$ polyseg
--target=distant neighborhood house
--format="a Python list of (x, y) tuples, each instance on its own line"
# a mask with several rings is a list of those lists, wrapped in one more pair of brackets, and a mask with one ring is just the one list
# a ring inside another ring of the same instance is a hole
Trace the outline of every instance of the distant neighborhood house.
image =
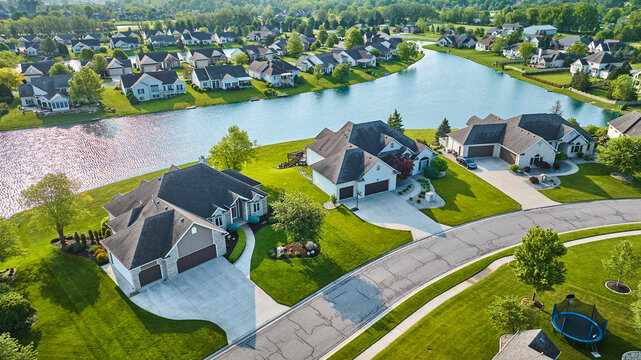
[(31, 107), (37, 107), (42, 110), (49, 110), (53, 112), (60, 112), (69, 110), (71, 105), (71, 101), (68, 95), (69, 81), (73, 75), (71, 74), (47, 76), (32, 79), (29, 83), (19, 85), (18, 91), (22, 105), (25, 109)]
[(226, 90), (250, 87), (251, 86), (251, 77), (247, 75), (245, 68), (241, 65), (217, 65), (215, 66), (208, 66), (194, 69), (192, 75), (192, 81), (201, 88), (212, 89), (221, 89)]
[(128, 91), (132, 91), (133, 95), (141, 102), (158, 99), (172, 97), (177, 95), (186, 93), (186, 86), (184, 81), (178, 78), (176, 72), (172, 71), (159, 71), (155, 72), (145, 72), (123, 75), (120, 77), (121, 91), (126, 96)]
[(637, 137), (641, 136), (641, 113), (634, 111), (632, 111), (608, 122), (608, 130), (607, 134), (610, 139), (618, 138), (624, 136)]

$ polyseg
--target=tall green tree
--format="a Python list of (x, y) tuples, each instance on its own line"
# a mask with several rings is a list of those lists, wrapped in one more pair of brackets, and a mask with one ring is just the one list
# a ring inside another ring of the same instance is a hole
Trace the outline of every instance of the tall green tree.
[(403, 121), (401, 116), (397, 109), (395, 109), (393, 113), (388, 117), (387, 124), (391, 127), (400, 132), (404, 133), (405, 130), (403, 126)]
[(302, 43), (302, 41), (298, 32), (294, 31), (289, 38), (286, 45), (287, 53), (291, 55), (298, 54), (304, 51), (304, 47)]
[(532, 55), (536, 49), (536, 48), (532, 42), (528, 41), (523, 41), (519, 46), (519, 52), (524, 62), (527, 63)]
[(330, 36), (329, 36), (326, 41), (325, 43), (325, 47), (329, 48), (333, 48), (335, 44), (334, 37)]
[(118, 59), (127, 59), (128, 57), (125, 52), (121, 49), (114, 49), (113, 52), (113, 57), (117, 58)]
[(609, 92), (614, 100), (623, 101), (637, 101), (637, 90), (632, 79), (629, 75), (620, 75), (614, 80), (610, 81), (609, 88)]
[(501, 37), (497, 37), (492, 43), (490, 47), (492, 51), (497, 52), (501, 51), (501, 50), (509, 45), (507, 39)]
[(609, 258), (602, 260), (604, 269), (611, 275), (617, 277), (617, 282), (616, 286), (619, 287), (622, 281), (626, 278), (635, 274), (641, 266), (641, 259), (632, 247), (632, 245), (627, 239), (617, 244), (611, 252)]
[(436, 133), (435, 134), (435, 140), (437, 141), (441, 138), (447, 136), (447, 134), (451, 132), (451, 128), (447, 119), (448, 118), (444, 118), (437, 129)]
[(57, 63), (53, 64), (49, 71), (49, 75), (51, 76), (56, 75), (61, 75), (68, 74), (72, 73), (71, 69), (66, 65), (62, 63)]
[(341, 83), (345, 83), (348, 82), (350, 74), (350, 69), (349, 65), (345, 63), (342, 63), (337, 66), (333, 69), (332, 75), (337, 81)]
[(33, 343), (29, 343), (28, 345), (21, 345), (17, 339), (12, 338), (8, 332), (0, 334), (0, 359), (7, 360), (37, 360), (37, 351), (33, 347)]
[(523, 305), (517, 297), (506, 296), (504, 297), (498, 297), (492, 302), (488, 308), (488, 313), (493, 326), (505, 333), (512, 334), (520, 330), (532, 329), (538, 325), (539, 321), (539, 311), (530, 306)]
[(557, 233), (550, 229), (541, 229), (538, 225), (529, 230), (526, 235), (522, 240), (522, 244), (516, 248), (514, 253), (515, 275), (521, 282), (534, 288), (532, 298), (533, 302), (536, 298), (537, 292), (541, 293), (553, 289), (555, 285), (559, 285), (565, 282), (565, 275), (567, 271), (564, 264), (559, 258), (566, 254), (567, 250), (561, 240), (559, 240)]
[(399, 57), (404, 60), (409, 60), (407, 59), (415, 57), (417, 56), (419, 52), (417, 46), (415, 42), (403, 41), (398, 45), (397, 49)]
[(314, 68), (314, 72), (313, 74), (318, 84), (320, 80), (323, 76), (322, 69), (322, 65), (320, 64), (316, 64)]
[(295, 191), (288, 194), (283, 194), (277, 201), (272, 204), (274, 215), (277, 221), (273, 226), (275, 230), (281, 230), (286, 232), (291, 240), (303, 243), (307, 241), (317, 241), (322, 232), (322, 226), (324, 222), (325, 212), (321, 206), (315, 201), (300, 191)]
[(609, 140), (605, 148), (600, 151), (597, 156), (597, 161), (604, 165), (616, 168), (618, 172), (627, 176), (631, 176), (636, 172), (641, 171), (641, 137), (632, 137), (624, 136), (622, 137)]
[(76, 193), (80, 186), (68, 178), (66, 174), (62, 173), (46, 174), (44, 178), (37, 183), (30, 186), (21, 192), (23, 204), (27, 207), (34, 207), (37, 219), (37, 223), (43, 227), (54, 227), (62, 243), (64, 243), (64, 227), (70, 224), (79, 212), (79, 197)]
[(585, 71), (579, 71), (574, 74), (570, 83), (570, 86), (574, 89), (576, 89), (580, 91), (584, 91), (584, 92), (589, 90), (591, 86), (591, 84), (589, 72)]
[(89, 48), (83, 48), (80, 53), (79, 58), (81, 60), (91, 60), (95, 54), (93, 50)]
[(40, 49), (43, 53), (48, 54), (52, 54), (56, 52), (57, 48), (56, 44), (50, 36), (46, 36), (41, 42), (40, 45)]
[(0, 68), (8, 68), (12, 69), (16, 68), (18, 64), (22, 61), (22, 57), (17, 55), (10, 51), (6, 51), (2, 50), (4, 51), (0, 51)]
[(356, 27), (352, 27), (346, 32), (345, 37), (345, 48), (350, 49), (357, 45), (363, 45), (364, 43), (364, 39), (363, 35), (360, 30), (359, 31)]
[(6, 68), (0, 68), (0, 84), (3, 84), (13, 90), (17, 90), (18, 86), (23, 83), (24, 77), (22, 74), (12, 69)]
[(234, 57), (234, 62), (239, 65), (246, 65), (249, 63), (249, 59), (248, 55), (243, 52), (241, 52)]
[(326, 31), (324, 26), (320, 25), (322, 26), (322, 29), (319, 30), (317, 38), (323, 44), (325, 44), (328, 38), (329, 38), (328, 35), (327, 31)]
[(567, 50), (567, 53), (583, 57), (588, 55), (589, 51), (589, 50), (588, 46), (584, 43), (580, 41), (576, 41), (575, 43), (570, 46)]
[(254, 161), (257, 155), (257, 144), (256, 140), (251, 140), (247, 132), (243, 130), (240, 130), (238, 126), (234, 125), (228, 128), (228, 133), (222, 138), (220, 142), (212, 147), (210, 151), (210, 158), (216, 168), (223, 169), (230, 168), (237, 171), (241, 171), (244, 165), (249, 162)]
[(103, 93), (102, 82), (99, 75), (91, 69), (87, 67), (82, 67), (79, 71), (75, 72), (71, 80), (69, 80), (69, 94), (72, 100), (77, 103), (84, 104), (96, 103), (102, 99)]
[(95, 54), (92, 59), (91, 62), (91, 68), (98, 74), (103, 74), (107, 69), (108, 63), (106, 59), (103, 55), (99, 54)]
[(0, 263), (2, 263), (10, 258), (22, 255), (26, 253), (19, 240), (18, 227), (15, 221), (10, 219), (0, 218)]

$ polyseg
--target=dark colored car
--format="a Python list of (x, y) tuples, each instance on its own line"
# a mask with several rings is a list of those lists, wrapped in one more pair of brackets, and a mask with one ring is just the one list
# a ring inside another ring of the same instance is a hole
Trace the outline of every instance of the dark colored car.
[(477, 168), (477, 166), (474, 160), (467, 158), (459, 157), (457, 160), (459, 164), (467, 168), (472, 170)]

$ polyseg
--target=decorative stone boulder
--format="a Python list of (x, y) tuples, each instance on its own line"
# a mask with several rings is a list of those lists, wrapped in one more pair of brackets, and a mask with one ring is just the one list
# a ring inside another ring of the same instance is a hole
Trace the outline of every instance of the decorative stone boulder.
[(426, 193), (425, 194), (425, 198), (427, 202), (431, 202), (435, 199), (434, 198), (435, 193), (431, 191)]
[(276, 249), (276, 253), (278, 256), (282, 256), (284, 253), (284, 248), (282, 246), (278, 246)]
[(546, 174), (541, 174), (539, 177), (540, 181), (543, 182), (547, 182), (548, 178)]

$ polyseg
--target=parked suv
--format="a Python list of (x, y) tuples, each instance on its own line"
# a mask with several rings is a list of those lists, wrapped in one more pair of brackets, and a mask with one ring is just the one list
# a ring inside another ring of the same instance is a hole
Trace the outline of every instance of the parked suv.
[(472, 170), (477, 168), (477, 166), (474, 160), (467, 158), (459, 157), (457, 160), (459, 164), (467, 168)]

